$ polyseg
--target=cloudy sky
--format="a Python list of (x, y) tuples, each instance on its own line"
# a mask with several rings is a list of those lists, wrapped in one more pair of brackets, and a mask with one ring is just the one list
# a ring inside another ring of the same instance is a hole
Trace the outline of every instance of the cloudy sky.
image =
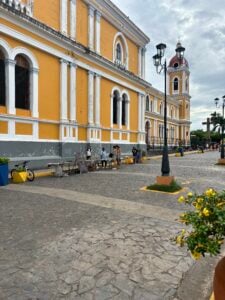
[[(225, 0), (138, 0), (112, 0), (132, 21), (149, 36), (151, 41), (147, 48), (147, 80), (151, 82), (155, 88), (163, 90), (163, 79), (162, 75), (157, 75), (152, 62), (152, 57), (155, 53), (155, 45), (162, 42), (167, 44), (166, 58), (170, 59), (175, 53), (176, 44), (179, 38), (186, 49), (185, 56), (189, 63), (191, 75), (190, 80), (191, 108), (191, 112), (192, 130), (203, 128), (202, 123), (211, 113), (215, 111), (214, 98), (225, 96)], [(222, 112), (220, 108), (217, 112)]]

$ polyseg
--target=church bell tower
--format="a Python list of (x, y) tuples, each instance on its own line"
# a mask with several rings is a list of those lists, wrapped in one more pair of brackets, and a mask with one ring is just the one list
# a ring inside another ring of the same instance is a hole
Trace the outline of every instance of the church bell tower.
[(179, 137), (180, 143), (184, 146), (190, 145), (190, 100), (191, 98), (189, 92), (189, 78), (190, 74), (188, 61), (186, 59), (183, 54), (185, 50), (182, 46), (180, 42), (178, 42), (175, 49), (176, 53), (174, 57), (170, 60), (167, 71), (167, 75), (168, 89), (167, 93), (176, 100), (179, 104)]

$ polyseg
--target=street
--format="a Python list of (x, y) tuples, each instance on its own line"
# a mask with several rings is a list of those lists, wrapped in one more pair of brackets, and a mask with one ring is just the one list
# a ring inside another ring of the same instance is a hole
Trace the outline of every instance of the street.
[(185, 248), (180, 248), (171, 240), (182, 227), (177, 221), (179, 214), (189, 208), (177, 202), (177, 197), (190, 191), (200, 193), (210, 187), (220, 190), (225, 188), (224, 167), (215, 165), (219, 156), (219, 152), (209, 152), (202, 154), (192, 154), (181, 157), (170, 157), (171, 173), (184, 188), (179, 195), (139, 190), (144, 186), (153, 184), (157, 175), (160, 175), (161, 159), (151, 159), (142, 164), (124, 165), (118, 170), (105, 170), (59, 178), (54, 177), (38, 178), (33, 182), (17, 185), (10, 185), (0, 188), (0, 226), (1, 230), (0, 241), (0, 300), (47, 300), (51, 299), (92, 300), (115, 299), (150, 300), (185, 299), (200, 300), (209, 299), (213, 270), (217, 259), (207, 258), (195, 262)]

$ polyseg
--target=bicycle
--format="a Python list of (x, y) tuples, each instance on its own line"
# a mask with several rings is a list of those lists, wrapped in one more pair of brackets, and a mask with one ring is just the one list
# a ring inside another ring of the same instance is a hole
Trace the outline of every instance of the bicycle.
[(27, 163), (28, 165), (29, 161), (24, 161), (24, 162), (17, 164), (14, 166), (15, 168), (11, 170), (11, 177), (13, 180), (14, 173), (17, 172), (24, 172), (22, 171), (26, 172), (27, 176), (27, 180), (29, 181), (33, 181), (35, 177), (34, 172), (30, 169), (27, 167)]

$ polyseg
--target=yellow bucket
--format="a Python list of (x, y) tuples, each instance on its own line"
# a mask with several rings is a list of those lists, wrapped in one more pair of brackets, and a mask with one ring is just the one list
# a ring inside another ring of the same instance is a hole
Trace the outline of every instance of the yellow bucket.
[(13, 183), (22, 183), (26, 181), (27, 179), (27, 173), (25, 172), (15, 172), (14, 171), (13, 176), (12, 180), (13, 178)]

